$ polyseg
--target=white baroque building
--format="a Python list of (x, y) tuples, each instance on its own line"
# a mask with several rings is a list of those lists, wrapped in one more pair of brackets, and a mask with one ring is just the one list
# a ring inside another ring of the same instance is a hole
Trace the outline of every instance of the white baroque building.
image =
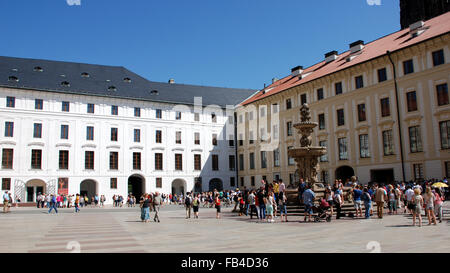
[(137, 196), (145, 192), (176, 193), (191, 191), (199, 192), (215, 189), (229, 189), (237, 186), (236, 149), (234, 107), (255, 92), (250, 90), (197, 86), (176, 84), (171, 80), (167, 83), (151, 82), (122, 67), (118, 67), (5, 57), (0, 57), (0, 148), (3, 156), (0, 174), (2, 181), (2, 193), (7, 190), (13, 193), (13, 198), (19, 197), (24, 202), (35, 202), (37, 192), (65, 194), (105, 195), (107, 203), (111, 203), (113, 194), (125, 196), (130, 192)]

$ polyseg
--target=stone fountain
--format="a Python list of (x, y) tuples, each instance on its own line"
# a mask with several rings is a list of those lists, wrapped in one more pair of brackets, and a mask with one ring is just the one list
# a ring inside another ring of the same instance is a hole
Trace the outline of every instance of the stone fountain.
[(318, 182), (317, 176), (320, 169), (319, 162), (319, 157), (327, 153), (326, 147), (316, 146), (312, 146), (312, 135), (314, 128), (318, 126), (318, 122), (312, 122), (309, 108), (307, 104), (303, 104), (300, 110), (301, 118), (301, 122), (293, 126), (298, 130), (298, 132), (301, 136), (300, 143), (300, 147), (291, 149), (288, 152), (289, 156), (295, 159), (298, 172), (299, 178), (302, 178), (314, 188), (314, 184)]

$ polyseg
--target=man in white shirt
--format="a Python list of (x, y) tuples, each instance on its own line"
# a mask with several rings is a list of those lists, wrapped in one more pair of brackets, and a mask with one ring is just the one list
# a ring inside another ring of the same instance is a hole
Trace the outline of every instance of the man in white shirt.
[(4, 207), (3, 208), (3, 212), (5, 213), (9, 212), (9, 208), (8, 205), (10, 201), (10, 197), (9, 196), (8, 191), (6, 191), (3, 196), (3, 203)]
[(413, 213), (412, 209), (413, 199), (415, 195), (413, 190), (409, 187), (408, 187), (405, 193), (406, 198), (407, 202), (406, 206), (405, 207), (405, 213), (407, 208), (411, 214)]

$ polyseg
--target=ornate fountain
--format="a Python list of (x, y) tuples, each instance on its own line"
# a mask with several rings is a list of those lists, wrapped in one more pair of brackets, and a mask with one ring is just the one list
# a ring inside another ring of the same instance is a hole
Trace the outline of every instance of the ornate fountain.
[(319, 157), (327, 153), (326, 147), (312, 146), (312, 135), (314, 128), (318, 126), (318, 122), (311, 122), (311, 117), (309, 108), (307, 104), (303, 104), (300, 110), (301, 118), (301, 122), (293, 126), (298, 130), (298, 132), (301, 136), (300, 143), (300, 147), (292, 149), (288, 151), (289, 156), (295, 159), (297, 165), (297, 169), (299, 178), (302, 178), (313, 187), (316, 182), (318, 182), (317, 175), (320, 169), (319, 162)]

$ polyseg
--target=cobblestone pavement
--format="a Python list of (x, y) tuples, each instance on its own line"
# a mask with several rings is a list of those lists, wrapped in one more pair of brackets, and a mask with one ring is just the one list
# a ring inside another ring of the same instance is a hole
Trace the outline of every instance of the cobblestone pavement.
[[(288, 223), (281, 223), (278, 217), (275, 223), (262, 223), (255, 219), (251, 220), (247, 217), (240, 217), (230, 212), (232, 208), (223, 208), (223, 218), (219, 220), (215, 219), (215, 209), (200, 208), (200, 219), (185, 219), (185, 208), (178, 206), (170, 205), (163, 207), (160, 213), (161, 223), (150, 222), (146, 223), (140, 222), (140, 208), (83, 208), (81, 213), (74, 214), (72, 209), (60, 209), (58, 214), (47, 214), (47, 209), (25, 208), (13, 208), (9, 214), (0, 213), (0, 252), (16, 253), (73, 252), (91, 253), (124, 252), (208, 253), (229, 253), (330, 252), (356, 252), (360, 253), (376, 251), (387, 252), (450, 252), (450, 216), (446, 214), (442, 223), (435, 226), (428, 226), (428, 220), (424, 216), (424, 225), (420, 227), (412, 227), (412, 218), (407, 215), (387, 215), (382, 219), (374, 218), (370, 220), (346, 218), (331, 222), (309, 223), (300, 222), (301, 217), (291, 217)], [(449, 210), (450, 202), (446, 202), (445, 209)]]

